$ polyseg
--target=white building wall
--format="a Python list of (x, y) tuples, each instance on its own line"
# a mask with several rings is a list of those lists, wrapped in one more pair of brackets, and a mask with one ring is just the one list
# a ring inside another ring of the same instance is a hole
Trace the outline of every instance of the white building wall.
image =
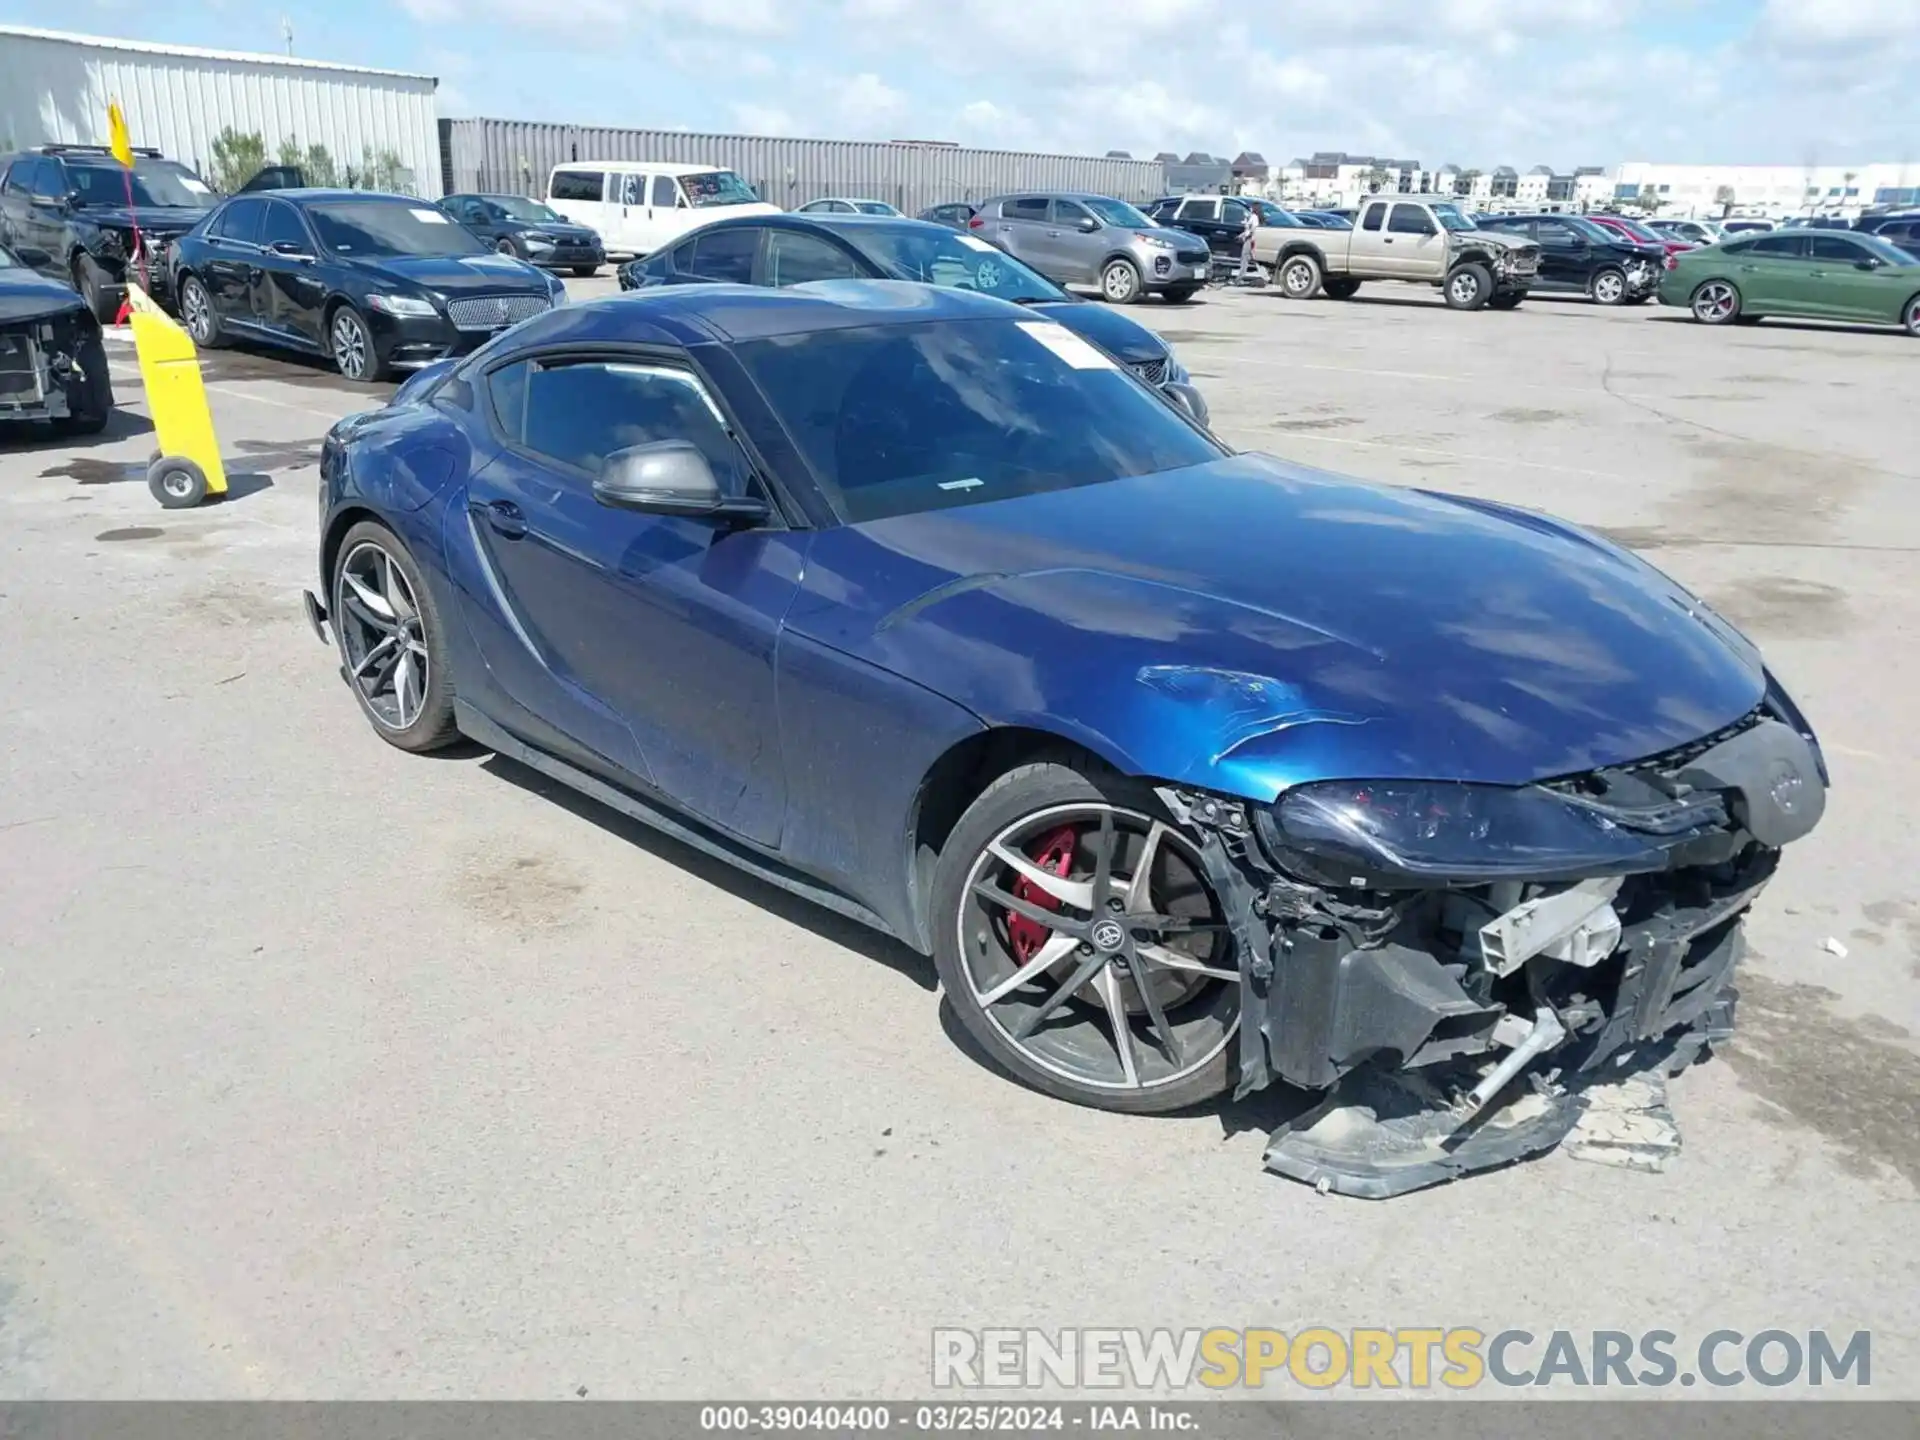
[(1679, 218), (1718, 217), (1723, 210), (1722, 189), (1731, 190), (1734, 213), (1780, 218), (1798, 214), (1854, 214), (1875, 203), (1879, 191), (1920, 186), (1920, 164), (1873, 163), (1825, 166), (1702, 166), (1632, 162), (1621, 165), (1613, 176), (1614, 192), (1636, 193), (1650, 185), (1662, 203), (1660, 214)]
[(0, 25), (0, 142), (13, 147), (44, 143), (106, 144), (108, 101), (118, 99), (126, 114), (133, 145), (152, 147), (205, 173), (211, 165), (213, 139), (226, 127), (263, 137), (270, 163), (282, 139), (293, 136), (304, 147), (322, 143), (340, 166), (362, 166), (370, 154), (392, 149), (411, 173), (410, 191), (431, 199), (442, 194), (434, 78), (279, 57), (195, 49)]

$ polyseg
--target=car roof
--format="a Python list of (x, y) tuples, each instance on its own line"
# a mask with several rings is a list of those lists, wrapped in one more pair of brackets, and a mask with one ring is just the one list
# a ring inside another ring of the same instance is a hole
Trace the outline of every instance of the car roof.
[(715, 230), (748, 226), (796, 230), (820, 230), (901, 229), (922, 231), (934, 236), (950, 239), (954, 233), (951, 227), (905, 215), (879, 215), (860, 213), (796, 212), (767, 215), (730, 216), (715, 220), (688, 234), (688, 238)]
[(660, 161), (634, 160), (603, 160), (584, 159), (560, 163), (552, 167), (553, 172), (585, 170), (620, 173), (643, 172), (676, 176), (725, 171), (731, 167), (715, 164), (694, 164)]
[(813, 282), (785, 289), (733, 284), (694, 284), (643, 289), (557, 308), (527, 322), (517, 332), (523, 345), (544, 346), (556, 343), (646, 343), (663, 337), (686, 347), (843, 329), (977, 319), (1037, 322), (1040, 318), (1007, 302), (973, 292), (906, 281), (858, 279)]
[(298, 204), (303, 203), (342, 200), (367, 201), (384, 201), (420, 207), (430, 207), (436, 203), (419, 197), (391, 193), (340, 188), (308, 187), (307, 188), (265, 189), (240, 192), (225, 198), (229, 201), (241, 199), (279, 199)]
[[(1114, 197), (1097, 192), (1036, 187), (1035, 188), (1002, 192), (981, 201), (981, 206), (1007, 199), (1032, 198), (1063, 199), (1076, 201), (1095, 200), (1114, 200)], [(1131, 204), (1134, 202), (1117, 202)]]

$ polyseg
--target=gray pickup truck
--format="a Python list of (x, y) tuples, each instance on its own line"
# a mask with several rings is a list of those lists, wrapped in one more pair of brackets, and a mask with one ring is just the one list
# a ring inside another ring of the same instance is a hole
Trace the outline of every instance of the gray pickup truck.
[(1254, 257), (1288, 298), (1308, 300), (1322, 293), (1336, 299), (1350, 298), (1364, 281), (1389, 280), (1439, 287), (1448, 305), (1456, 309), (1512, 309), (1520, 304), (1538, 273), (1540, 252), (1536, 242), (1480, 228), (1450, 196), (1392, 195), (1366, 199), (1351, 230), (1317, 230), (1263, 227), (1255, 233)]

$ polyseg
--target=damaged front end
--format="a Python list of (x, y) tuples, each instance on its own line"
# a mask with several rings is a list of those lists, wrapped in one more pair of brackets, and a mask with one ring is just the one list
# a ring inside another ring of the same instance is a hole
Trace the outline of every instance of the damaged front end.
[[(1811, 831), (1824, 811), (1827, 775), (1815, 741), (1789, 699), (1775, 689), (1764, 704), (1729, 728), (1647, 761), (1518, 788), (1442, 783), (1320, 781), (1285, 791), (1271, 807), (1167, 788), (1161, 796), (1201, 838), (1201, 852), (1241, 943), (1240, 1094), (1278, 1080), (1335, 1094), (1273, 1137), (1268, 1166), (1321, 1188), (1374, 1197), (1396, 1194), (1553, 1147), (1579, 1120), (1584, 1084), (1654, 1064), (1671, 1072), (1731, 1032), (1743, 916), (1776, 868), (1781, 848)], [(1524, 1074), (1533, 1086), (1523, 1104), (1493, 1105)]]
[(99, 410), (98, 394), (107, 390), (106, 359), (98, 325), (90, 314), (77, 304), (72, 308), (22, 319), (0, 314), (0, 422), (44, 420), (62, 422), (86, 418)]

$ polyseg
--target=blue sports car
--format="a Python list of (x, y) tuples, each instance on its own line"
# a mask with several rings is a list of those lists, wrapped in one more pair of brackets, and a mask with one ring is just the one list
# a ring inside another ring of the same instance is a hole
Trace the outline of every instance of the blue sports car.
[(1053, 1096), (1116, 1110), (1159, 1113), (1279, 1079), (1323, 1089), (1357, 1067), (1392, 1073), (1471, 1058), (1491, 1096), (1543, 1053), (1563, 1072), (1651, 1040), (1723, 1034), (1743, 911), (1824, 806), (1825, 768), (1807, 723), (1746, 640), (1694, 597), (1632, 556), (1568, 524), (1489, 502), (1364, 484), (1228, 449), (1113, 359), (1052, 320), (974, 292), (850, 279), (792, 287), (668, 286), (552, 311), (412, 378), (386, 408), (340, 421), (323, 445), (316, 629), (332, 631), (353, 696), (384, 740), (420, 752), (466, 737), (931, 955), (958, 1018), (1007, 1072)]

